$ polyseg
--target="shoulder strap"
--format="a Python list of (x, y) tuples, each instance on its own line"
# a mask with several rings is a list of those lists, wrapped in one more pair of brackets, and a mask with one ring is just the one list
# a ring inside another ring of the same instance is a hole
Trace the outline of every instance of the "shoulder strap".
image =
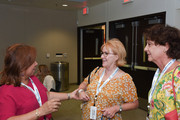
[[(90, 84), (90, 79), (92, 71), (88, 76), (88, 84)], [(94, 74), (98, 71), (100, 67), (98, 65), (97, 69), (96, 69)]]

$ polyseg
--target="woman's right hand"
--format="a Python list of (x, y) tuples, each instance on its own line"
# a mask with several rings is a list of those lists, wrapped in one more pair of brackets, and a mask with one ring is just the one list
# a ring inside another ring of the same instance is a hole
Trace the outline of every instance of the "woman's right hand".
[(86, 92), (84, 91), (83, 91), (79, 93), (79, 96), (80, 100), (85, 101), (91, 100), (90, 99)]
[(52, 99), (46, 102), (38, 109), (39, 111), (39, 115), (42, 116), (49, 114), (53, 112), (54, 112), (58, 111), (59, 107), (60, 107), (61, 103), (59, 99)]

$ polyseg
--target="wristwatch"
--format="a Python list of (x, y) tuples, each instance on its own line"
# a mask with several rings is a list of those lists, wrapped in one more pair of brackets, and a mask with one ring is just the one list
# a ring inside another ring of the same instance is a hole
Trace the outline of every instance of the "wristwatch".
[(120, 107), (119, 112), (121, 113), (123, 110), (121, 104)]

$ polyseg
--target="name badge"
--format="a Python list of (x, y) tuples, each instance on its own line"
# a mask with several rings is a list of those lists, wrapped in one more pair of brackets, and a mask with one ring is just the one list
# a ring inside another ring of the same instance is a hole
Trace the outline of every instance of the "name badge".
[(97, 107), (93, 106), (91, 106), (90, 113), (90, 119), (92, 119), (96, 120), (97, 111)]

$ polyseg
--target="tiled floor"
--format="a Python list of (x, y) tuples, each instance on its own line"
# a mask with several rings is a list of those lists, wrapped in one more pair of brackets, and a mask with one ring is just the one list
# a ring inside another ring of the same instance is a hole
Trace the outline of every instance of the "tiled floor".
[[(52, 114), (54, 119), (55, 120), (81, 120), (81, 112), (80, 107), (81, 101), (71, 100), (67, 100), (69, 101), (62, 101), (62, 104), (58, 112), (56, 112)], [(127, 111), (123, 111), (122, 114), (123, 120), (145, 120), (146, 115), (146, 111), (145, 111), (141, 109), (137, 109), (135, 110)], [(70, 89), (68, 91), (64, 91), (64, 92), (68, 92), (72, 91), (78, 87), (78, 85), (70, 85)]]

